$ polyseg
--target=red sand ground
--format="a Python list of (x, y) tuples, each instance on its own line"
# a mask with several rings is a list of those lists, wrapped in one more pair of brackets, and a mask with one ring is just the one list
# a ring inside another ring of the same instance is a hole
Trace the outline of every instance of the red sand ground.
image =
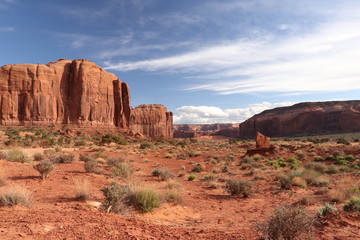
[[(0, 208), (0, 240), (19, 239), (186, 239), (242, 239), (246, 240), (259, 239), (260, 235), (255, 229), (256, 224), (262, 221), (277, 207), (285, 203), (293, 204), (304, 196), (308, 196), (314, 203), (307, 208), (315, 213), (321, 204), (327, 202), (326, 196), (313, 194), (321, 187), (309, 187), (305, 189), (294, 187), (290, 190), (281, 190), (274, 176), (275, 170), (265, 170), (261, 172), (263, 179), (255, 181), (254, 191), (250, 198), (245, 199), (228, 195), (222, 188), (212, 189), (208, 187), (208, 183), (199, 179), (220, 167), (206, 160), (205, 156), (227, 154), (224, 151), (203, 147), (201, 156), (190, 158), (186, 160), (164, 158), (170, 149), (139, 150), (139, 144), (132, 146), (124, 146), (116, 153), (109, 148), (105, 151), (106, 155), (122, 156), (130, 160), (136, 170), (129, 181), (136, 184), (151, 186), (162, 190), (166, 189), (166, 183), (151, 175), (153, 170), (160, 167), (169, 169), (176, 174), (184, 173), (185, 175), (175, 179), (183, 185), (183, 202), (177, 206), (166, 202), (152, 212), (144, 214), (133, 212), (125, 216), (105, 212), (93, 206), (92, 202), (102, 202), (104, 198), (100, 189), (113, 182), (108, 168), (103, 174), (86, 173), (84, 169), (84, 162), (78, 161), (68, 164), (58, 164), (47, 180), (41, 180), (37, 171), (33, 169), (32, 163), (17, 163), (0, 160), (0, 168), (4, 168), (10, 177), (7, 186), (0, 187), (0, 191), (8, 187), (11, 183), (24, 186), (34, 193), (35, 201), (31, 208), (20, 206)], [(353, 213), (347, 213), (341, 210), (336, 216), (328, 220), (325, 224), (316, 227), (313, 238), (326, 240), (335, 239), (360, 239), (360, 216)], [(236, 159), (228, 166), (233, 174), (221, 173), (216, 174), (220, 186), (225, 184), (220, 180), (232, 177), (237, 178), (253, 179), (255, 177), (245, 174), (250, 171), (239, 167), (240, 157), (247, 149), (239, 145), (227, 146), (226, 151), (233, 151)], [(74, 199), (74, 182), (75, 178), (86, 178), (92, 183), (94, 196), (92, 201), (82, 202)], [(190, 161), (204, 164), (205, 172), (195, 174), (199, 177), (193, 181), (187, 181), (190, 171), (194, 166)], [(287, 157), (298, 149), (286, 143), (281, 151), (280, 156)], [(324, 145), (317, 151), (330, 152), (336, 148)], [(337, 181), (349, 174), (335, 176), (329, 188), (331, 189)], [(76, 154), (92, 151), (88, 149), (75, 150), (69, 149)], [(359, 154), (359, 145), (350, 147), (350, 151)], [(314, 146), (310, 144), (306, 149), (301, 150), (313, 150)], [(43, 149), (28, 149), (32, 152), (41, 151)], [(180, 146), (175, 151), (183, 151)], [(125, 179), (119, 182), (126, 183)], [(186, 171), (181, 167), (185, 165)], [(227, 145), (223, 140), (221, 143)]]

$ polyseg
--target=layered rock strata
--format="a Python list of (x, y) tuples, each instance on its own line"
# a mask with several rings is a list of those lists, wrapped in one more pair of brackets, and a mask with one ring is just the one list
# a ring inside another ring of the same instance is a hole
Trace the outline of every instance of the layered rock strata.
[(276, 108), (271, 110), (267, 110), (252, 117), (239, 125), (239, 132), (240, 138), (244, 139), (255, 138), (256, 132), (260, 132), (268, 136), (273, 137), (311, 135), (318, 134), (322, 134), (343, 133), (360, 131), (360, 100), (355, 100), (353, 101), (342, 101), (314, 102), (300, 103), (292, 106)]
[[(130, 105), (130, 95), (129, 86), (118, 78), (113, 74), (106, 71), (92, 62), (81, 59), (75, 60), (60, 59), (59, 61), (53, 62), (46, 64), (11, 64), (0, 67), (0, 125), (37, 125), (60, 124), (75, 124), (81, 126), (111, 126), (126, 130), (130, 129), (130, 116), (134, 115)], [(142, 132), (145, 136), (152, 137), (151, 133), (156, 133), (161, 131), (157, 128), (165, 126), (167, 130), (163, 130), (165, 139), (173, 136), (167, 133), (172, 126), (172, 122), (166, 121), (160, 123), (155, 120), (154, 125), (149, 122), (152, 117), (141, 115), (147, 119), (147, 123), (146, 127), (150, 130)], [(159, 114), (163, 114), (163, 109), (155, 108), (154, 107), (153, 116), (155, 109), (159, 109)], [(149, 129), (154, 127), (154, 131)]]

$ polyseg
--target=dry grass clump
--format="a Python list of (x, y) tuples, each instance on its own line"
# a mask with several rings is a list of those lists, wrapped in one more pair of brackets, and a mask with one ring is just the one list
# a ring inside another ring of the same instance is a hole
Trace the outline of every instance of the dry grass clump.
[(314, 221), (314, 217), (301, 206), (287, 206), (285, 205), (274, 210), (273, 214), (263, 223), (259, 224), (257, 228), (263, 235), (263, 239), (268, 240), (272, 240), (276, 239), (281, 240), (285, 240), (306, 239), (310, 236), (313, 226)]
[(33, 196), (31, 191), (27, 190), (27, 189), (17, 185), (12, 185), (6, 189), (0, 196), (0, 206), (8, 206), (21, 205), (25, 206), (30, 207), (33, 201)]
[(103, 172), (103, 169), (101, 168), (96, 160), (88, 160), (90, 161), (85, 161), (84, 167), (86, 172), (90, 173), (94, 173), (99, 174)]
[(345, 178), (340, 181), (333, 189), (329, 190), (328, 195), (330, 201), (337, 202), (343, 202), (351, 198), (352, 197), (359, 197), (360, 195), (360, 187), (359, 189), (360, 184), (355, 180), (351, 178)]
[(8, 177), (4, 169), (2, 167), (0, 170), (0, 187), (6, 185), (8, 178)]
[(30, 162), (32, 159), (29, 157), (28, 153), (19, 148), (12, 148), (14, 149), (10, 149), (7, 153), (6, 160), (14, 162)]
[(81, 200), (85, 200), (84, 201), (89, 199), (92, 197), (91, 188), (91, 183), (89, 180), (85, 179), (75, 179), (74, 182), (75, 189), (74, 190), (75, 195), (75, 199)]
[(133, 173), (134, 172), (134, 168), (129, 164), (125, 162), (118, 162), (112, 166), (112, 172), (114, 176), (118, 176), (126, 179), (130, 177)]
[(165, 192), (163, 197), (165, 202), (169, 202), (174, 204), (176, 205), (182, 203), (183, 200), (181, 191), (180, 191), (177, 189), (172, 189)]
[(307, 184), (305, 180), (300, 177), (295, 177), (291, 179), (291, 185), (296, 186), (303, 188), (306, 188), (307, 186)]
[(46, 160), (42, 160), (39, 164), (33, 166), (33, 168), (39, 172), (42, 178), (42, 179), (46, 179), (49, 176), (50, 172), (54, 170), (54, 165), (52, 161), (48, 159), (44, 159)]

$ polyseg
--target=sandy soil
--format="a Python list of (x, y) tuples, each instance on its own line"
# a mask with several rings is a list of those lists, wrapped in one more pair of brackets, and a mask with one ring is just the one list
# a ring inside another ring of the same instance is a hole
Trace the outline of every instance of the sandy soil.
[[(151, 174), (155, 168), (167, 168), (180, 177), (173, 180), (181, 184), (183, 200), (180, 204), (165, 203), (150, 213), (143, 214), (133, 210), (124, 216), (106, 212), (94, 205), (104, 200), (101, 189), (114, 181), (107, 167), (102, 174), (86, 173), (83, 162), (77, 160), (69, 164), (57, 164), (55, 169), (46, 180), (42, 180), (32, 166), (37, 163), (19, 163), (0, 160), (0, 168), (4, 169), (9, 177), (8, 184), (0, 188), (0, 192), (13, 184), (22, 185), (34, 193), (34, 202), (31, 207), (17, 206), (0, 208), (0, 240), (15, 239), (150, 239), (258, 239), (262, 236), (255, 229), (257, 223), (264, 221), (275, 208), (285, 203), (294, 204), (306, 195), (313, 202), (306, 207), (315, 214), (318, 208), (329, 200), (323, 194), (315, 194), (321, 187), (310, 186), (306, 188), (293, 187), (289, 190), (282, 190), (275, 176), (277, 171), (267, 167), (257, 173), (260, 177), (254, 180), (254, 175), (249, 173), (249, 169), (243, 169), (240, 165), (243, 155), (252, 144), (243, 144), (229, 145), (226, 141), (212, 139), (210, 144), (199, 142), (190, 147), (201, 151), (201, 155), (184, 160), (178, 159), (174, 156), (187, 150), (180, 147), (166, 146), (157, 146), (150, 150), (141, 150), (137, 144), (115, 147), (107, 147), (103, 153), (108, 156), (123, 156), (137, 169), (130, 179), (114, 179), (121, 183), (131, 182), (132, 184), (152, 187), (165, 192), (168, 184)], [(354, 213), (348, 213), (341, 210), (333, 217), (316, 226), (312, 239), (360, 239), (360, 216)], [(300, 150), (312, 155), (327, 154), (336, 150), (344, 150), (357, 156), (360, 152), (358, 145), (344, 147), (328, 144), (319, 145), (298, 143), (277, 143), (279, 150), (278, 155), (285, 158), (293, 156), (295, 152)], [(226, 193), (222, 187), (226, 178), (242, 178), (254, 181), (253, 193), (249, 198), (234, 197)], [(74, 200), (74, 179), (85, 178), (91, 182), (94, 197), (86, 202)], [(359, 180), (355, 173), (341, 173), (331, 177), (330, 190), (334, 187), (339, 180), (347, 176)], [(195, 163), (200, 163), (205, 167), (205, 172), (195, 173), (198, 177), (193, 181), (187, 180)], [(213, 182), (218, 188), (211, 188), (209, 182), (201, 179), (215, 171), (217, 180)], [(229, 162), (218, 162), (209, 160), (218, 157), (223, 157), (232, 152), (233, 160)], [(77, 154), (86, 152), (93, 153), (92, 148), (78, 149), (62, 149)], [(42, 152), (41, 148), (25, 150), (31, 154)], [(218, 171), (226, 164), (231, 172)], [(305, 155), (303, 162), (307, 162), (312, 157)], [(337, 207), (343, 207), (340, 202)]]

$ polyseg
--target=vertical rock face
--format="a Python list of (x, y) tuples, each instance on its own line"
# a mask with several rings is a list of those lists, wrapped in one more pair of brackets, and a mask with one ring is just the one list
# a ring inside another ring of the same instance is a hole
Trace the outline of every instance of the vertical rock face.
[[(41, 64), (26, 64), (6, 65), (0, 68), (0, 125), (19, 125), (30, 124), (35, 125), (58, 124), (96, 125), (112, 126), (124, 129), (129, 129), (131, 112), (129, 86), (125, 83), (120, 81), (114, 74), (107, 72), (92, 62), (81, 59), (72, 61), (70, 60), (62, 59), (58, 61), (49, 63), (45, 65)], [(159, 119), (155, 127), (157, 130), (152, 130), (146, 125), (149, 130), (140, 132), (147, 136), (152, 137), (152, 133), (158, 134), (159, 132), (163, 132), (165, 136), (171, 136), (168, 132), (170, 128), (172, 129), (172, 117), (167, 113), (169, 117)], [(140, 115), (147, 119), (151, 119), (155, 114), (156, 110), (148, 112), (153, 116)], [(139, 128), (140, 119), (136, 118), (137, 128)], [(168, 126), (169, 124), (169, 128), (161, 130), (157, 128)]]
[(173, 138), (173, 116), (172, 112), (167, 112), (167, 108), (162, 105), (156, 104), (150, 105), (141, 105), (137, 107), (131, 111), (130, 122), (130, 127), (131, 131), (135, 133), (139, 133), (146, 136), (150, 136), (153, 138)]
[(319, 134), (328, 134), (354, 132), (360, 131), (360, 101), (355, 100), (353, 101), (340, 101), (318, 102), (299, 103), (288, 107), (282, 107), (268, 110), (256, 115), (240, 124), (239, 128), (240, 138), (253, 138), (257, 131), (271, 137), (289, 136)]

